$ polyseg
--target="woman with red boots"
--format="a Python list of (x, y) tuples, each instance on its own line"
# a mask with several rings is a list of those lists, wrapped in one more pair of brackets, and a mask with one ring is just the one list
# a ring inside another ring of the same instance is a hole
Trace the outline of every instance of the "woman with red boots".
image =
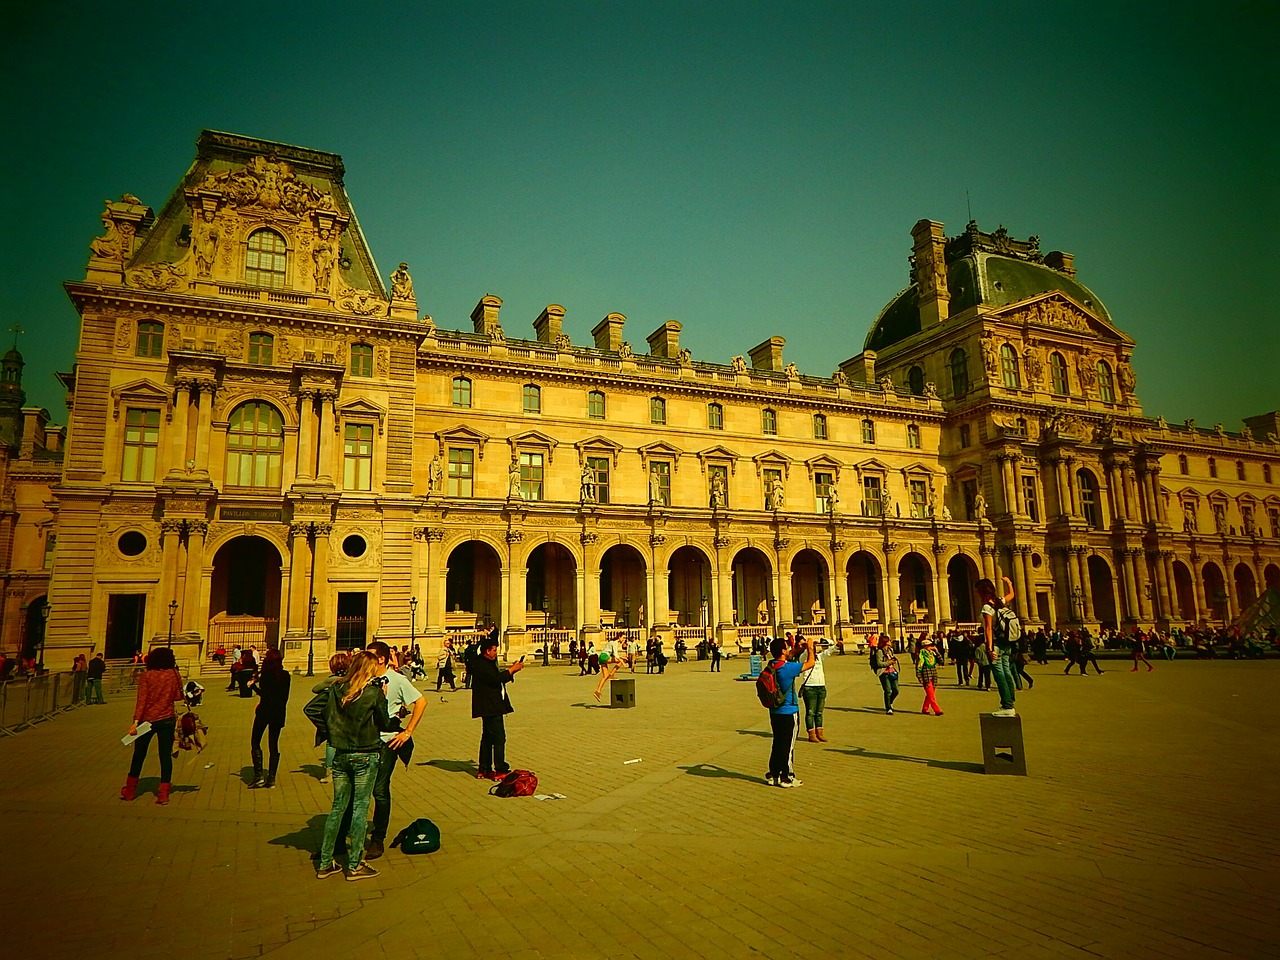
[[(152, 739), (157, 739), (161, 775), (156, 804), (168, 804), (171, 786), (176, 719), (174, 703), (183, 700), (182, 682), (172, 649), (163, 647), (152, 650), (146, 657), (146, 669), (138, 675), (136, 705), (129, 735), (138, 738), (133, 742), (134, 752), (127, 780), (120, 792), (121, 799), (132, 801), (135, 796), (140, 773)], [(149, 724), (149, 730), (137, 737), (139, 727), (142, 722)]]

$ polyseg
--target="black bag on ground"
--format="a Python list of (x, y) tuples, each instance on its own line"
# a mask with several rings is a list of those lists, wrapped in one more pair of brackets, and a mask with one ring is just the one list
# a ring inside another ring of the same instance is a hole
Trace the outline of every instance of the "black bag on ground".
[(399, 846), (402, 852), (408, 854), (430, 853), (439, 850), (441, 846), (440, 829), (430, 820), (426, 818), (419, 818), (400, 831), (391, 843), (392, 847)]

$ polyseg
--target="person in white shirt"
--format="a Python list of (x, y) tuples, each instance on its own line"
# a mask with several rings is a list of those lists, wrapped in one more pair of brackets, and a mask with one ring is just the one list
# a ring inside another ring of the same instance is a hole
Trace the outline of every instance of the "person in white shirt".
[(824, 710), (827, 693), (823, 661), (838, 649), (832, 644), (816, 655), (814, 666), (810, 669), (801, 673), (798, 680), (805, 708), (805, 724), (809, 742), (826, 742), (823, 732)]

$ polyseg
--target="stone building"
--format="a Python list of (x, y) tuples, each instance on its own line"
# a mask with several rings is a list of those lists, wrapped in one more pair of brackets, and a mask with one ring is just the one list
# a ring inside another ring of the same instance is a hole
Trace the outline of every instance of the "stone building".
[(774, 336), (725, 365), (698, 361), (680, 343), (681, 324), (667, 320), (638, 342), (618, 312), (598, 320), (589, 343), (573, 343), (559, 304), (521, 321), (502, 315), (498, 296), (480, 297), (466, 330), (445, 330), (421, 312), (406, 263), (382, 282), (343, 188), (343, 163), (336, 155), (206, 130), (199, 138), (195, 163), (158, 215), (131, 194), (106, 204), (84, 280), (65, 285), (82, 319), (63, 478), (53, 491), (57, 519), (49, 645), (118, 655), (168, 639), (194, 656), (242, 641), (284, 645), (291, 663), (376, 638), (427, 645), (493, 621), (516, 650), (552, 631), (592, 639), (618, 628), (692, 640), (710, 631), (728, 643), (792, 627), (816, 633), (908, 632), (974, 620), (973, 581), (1009, 572), (1028, 623), (1130, 626), (1230, 620), (1267, 584), (1280, 587), (1276, 413), (1236, 433), (1147, 419), (1138, 404), (1130, 358), (1134, 345), (1076, 276), (1071, 257), (971, 225), (956, 238), (928, 220), (915, 225), (911, 283), (876, 319), (863, 350), (827, 377), (801, 374)]

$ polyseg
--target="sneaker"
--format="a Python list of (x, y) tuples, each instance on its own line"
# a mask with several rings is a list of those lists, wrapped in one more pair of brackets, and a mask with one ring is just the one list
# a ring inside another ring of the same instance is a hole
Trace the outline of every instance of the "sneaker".
[(764, 778), (764, 782), (769, 786), (777, 786), (779, 777), (775, 774), (767, 773)]
[(886, 708), (886, 715), (893, 715), (894, 713), (893, 709), (891, 708)]
[(800, 779), (794, 776), (789, 779), (785, 781), (790, 786), (802, 786), (804, 782)]
[(345, 879), (348, 881), (354, 881), (364, 879), (374, 878), (379, 875), (379, 871), (362, 862), (355, 870), (344, 870)]
[(778, 779), (775, 784), (777, 787), (784, 788), (793, 788), (795, 785), (795, 781), (783, 779)]
[(327, 771), (319, 779), (319, 783), (326, 784), (330, 782), (330, 777)]
[(1009, 708), (1005, 709), (999, 709), (992, 712), (991, 716), (1007, 718), (1016, 716), (1016, 710), (1013, 708)]
[(364, 858), (368, 860), (378, 859), (384, 855), (384, 840), (376, 838), (372, 838), (367, 842), (364, 854)]
[(322, 880), (342, 872), (344, 870), (335, 863), (332, 863), (327, 866), (318, 866), (316, 872), (316, 878)]

